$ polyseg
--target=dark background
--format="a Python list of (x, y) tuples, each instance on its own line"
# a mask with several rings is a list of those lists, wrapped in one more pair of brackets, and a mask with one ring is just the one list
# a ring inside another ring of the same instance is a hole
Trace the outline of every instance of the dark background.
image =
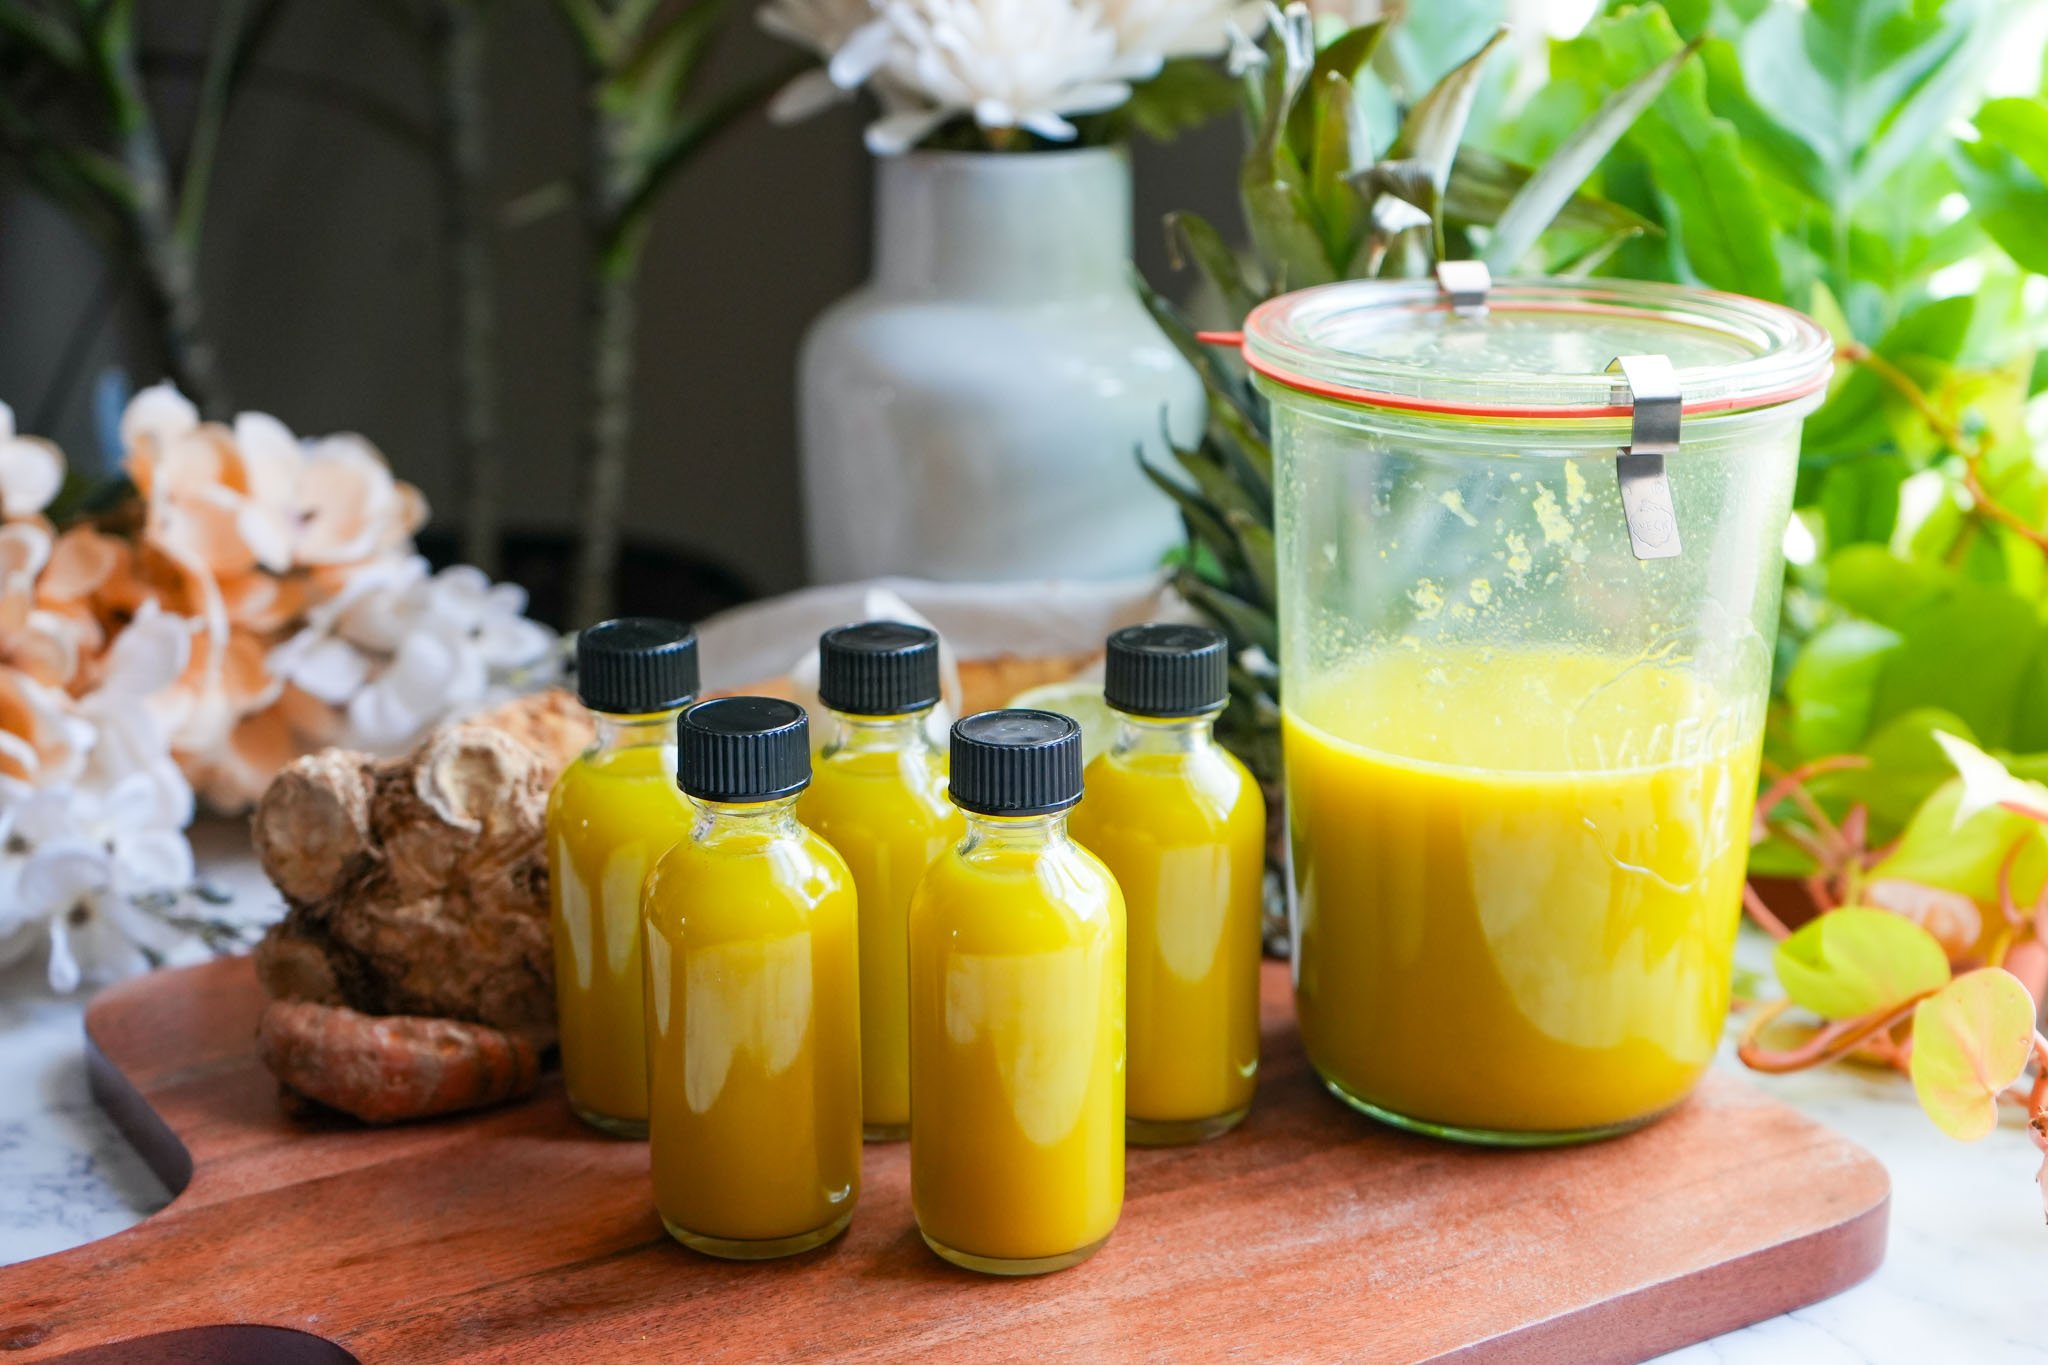
[[(726, 593), (773, 594), (804, 582), (793, 412), (794, 357), (807, 322), (867, 274), (870, 160), (859, 142), (862, 112), (851, 106), (793, 128), (752, 121), (675, 180), (659, 213), (646, 266), (628, 538), (702, 563)], [(441, 532), (456, 509), (438, 181), (423, 155), (344, 111), (259, 80), (244, 92), (226, 128), (205, 237), (202, 277), (223, 379), (233, 406), (271, 411), (303, 434), (361, 430), (429, 497)], [(0, 181), (0, 391), (23, 428), (58, 439), (78, 469), (104, 468), (94, 415), (95, 381), (114, 365), (137, 387), (157, 379), (154, 342), (133, 308), (95, 306), (111, 285), (99, 248), (54, 207)], [(497, 235), (500, 411), (511, 530), (567, 532), (574, 524), (583, 404), (579, 225), (567, 210)], [(579, 75), (561, 24), (541, 0), (509, 0), (491, 7), (492, 198), (504, 204), (575, 170), (580, 161)], [(366, 3), (304, 0), (288, 9), (257, 65), (372, 92), (425, 116), (433, 97), (420, 61)], [(1235, 229), (1236, 128), (1220, 125), (1169, 146), (1138, 146), (1137, 262), (1172, 289), (1158, 223), (1169, 208), (1197, 207)], [(139, 7), (149, 50), (200, 56), (214, 7), (203, 0), (154, 0)], [(754, 28), (749, 3), (708, 66), (712, 82), (769, 67), (787, 53)], [(151, 85), (171, 147), (180, 149), (192, 82), (165, 75)], [(514, 557), (507, 571), (528, 580), (549, 570)], [(74, 339), (85, 363), (63, 371)]]

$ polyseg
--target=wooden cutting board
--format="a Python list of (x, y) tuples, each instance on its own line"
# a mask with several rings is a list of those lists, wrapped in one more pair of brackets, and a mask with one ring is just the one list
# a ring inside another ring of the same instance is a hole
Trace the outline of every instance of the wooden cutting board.
[(1284, 968), (1266, 967), (1263, 1071), (1256, 1110), (1239, 1131), (1201, 1148), (1130, 1153), (1126, 1212), (1111, 1245), (1082, 1267), (1032, 1281), (987, 1280), (943, 1265), (922, 1246), (910, 1216), (904, 1146), (868, 1148), (863, 1201), (848, 1236), (789, 1262), (740, 1266), (699, 1258), (665, 1238), (647, 1201), (644, 1146), (595, 1137), (572, 1119), (554, 1083), (531, 1101), (465, 1119), (378, 1131), (285, 1119), (251, 1045), (261, 997), (246, 960), (232, 960), (145, 978), (103, 994), (86, 1016), (94, 1090), (177, 1196), (165, 1211), (116, 1237), (0, 1271), (0, 1364), (28, 1362), (859, 1358), (1405, 1360), (1459, 1357), (1546, 1362), (1628, 1360), (1689, 1343), (1833, 1294), (1866, 1277), (1883, 1258), (1889, 1184), (1882, 1166), (1857, 1147), (1730, 1077), (1713, 1074), (1692, 1101), (1651, 1129), (1589, 1148), (1519, 1153), (1472, 1150), (1399, 1134), (1346, 1110), (1319, 1088), (1295, 1039)]

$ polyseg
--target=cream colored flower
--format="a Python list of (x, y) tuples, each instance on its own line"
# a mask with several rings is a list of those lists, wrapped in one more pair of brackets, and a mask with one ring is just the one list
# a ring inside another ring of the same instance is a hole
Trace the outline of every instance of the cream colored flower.
[(39, 438), (17, 435), (12, 407), (0, 401), (0, 514), (10, 519), (32, 516), (46, 508), (62, 486), (65, 470), (64, 456), (54, 444)]
[(1115, 109), (1131, 97), (1131, 81), (1155, 74), (1164, 60), (1160, 53), (1126, 53), (1098, 7), (1075, 0), (883, 0), (882, 11), (894, 41), (881, 71), (924, 106), (888, 115), (869, 128), (867, 143), (878, 155), (904, 152), (954, 117), (971, 116), (984, 130), (1025, 130), (1052, 141), (1071, 141), (1077, 133), (1069, 117)]
[(1221, 56), (1231, 49), (1233, 32), (1253, 37), (1264, 27), (1265, 3), (1239, 0), (1103, 0), (1103, 12), (1125, 54), (1156, 54), (1166, 59)]
[(818, 55), (826, 65), (798, 76), (780, 91), (768, 107), (771, 120), (783, 123), (798, 121), (845, 99), (873, 78), (888, 56), (891, 35), (873, 0), (771, 0), (756, 13), (761, 27), (772, 35)]

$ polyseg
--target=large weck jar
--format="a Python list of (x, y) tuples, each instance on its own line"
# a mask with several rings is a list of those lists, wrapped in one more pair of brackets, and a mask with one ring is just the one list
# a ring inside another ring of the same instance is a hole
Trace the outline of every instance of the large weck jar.
[(1725, 1021), (1802, 419), (1820, 399), (1833, 359), (1826, 334), (1796, 312), (1744, 298), (1662, 285), (1483, 282), (1342, 283), (1278, 298), (1248, 320), (1244, 350), (1273, 409), (1296, 1002), (1308, 1056), (1334, 1093), (1372, 1116), (1440, 1136), (1507, 1144), (1559, 1143), (1627, 1130), (1679, 1103), (1711, 1059)]

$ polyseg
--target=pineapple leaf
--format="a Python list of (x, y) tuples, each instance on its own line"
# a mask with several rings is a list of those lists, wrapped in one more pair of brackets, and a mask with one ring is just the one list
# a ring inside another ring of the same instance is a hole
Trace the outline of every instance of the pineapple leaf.
[[(1351, 30), (1335, 39), (1317, 55), (1306, 83), (1311, 91), (1323, 89), (1329, 77), (1336, 76), (1353, 83), (1372, 60), (1387, 27), (1384, 19)], [(1307, 103), (1299, 103), (1290, 113), (1287, 134), (1290, 144), (1305, 148), (1311, 141), (1313, 112)]]
[(1199, 608), (1221, 623), (1236, 642), (1260, 648), (1270, 655), (1278, 654), (1277, 626), (1270, 612), (1262, 609), (1225, 590), (1203, 581), (1184, 575), (1179, 587), (1183, 594)]
[(1208, 442), (1189, 448), (1173, 447), (1172, 452), (1176, 461), (1192, 480), (1195, 487), (1213, 513), (1226, 519), (1237, 516), (1255, 519), (1261, 514), (1256, 499), (1242, 484), (1234, 480), (1225, 462), (1210, 450)]
[(1248, 279), (1239, 259), (1212, 224), (1200, 215), (1189, 212), (1177, 212), (1168, 215), (1166, 221), (1167, 246), (1171, 263), (1175, 269), (1184, 269), (1192, 262), (1218, 292), (1234, 318), (1241, 320), (1264, 296), (1259, 284)]
[(1596, 111), (1563, 142), (1536, 173), (1523, 183), (1497, 221), (1484, 259), (1495, 272), (1510, 272), (1532, 251), (1543, 232), (1558, 218), (1577, 190), (1656, 98), (1679, 70), (1699, 49), (1704, 39), (1696, 38), (1607, 97)]
[(1502, 25), (1472, 57), (1457, 66), (1420, 99), (1407, 116), (1388, 156), (1388, 160), (1417, 160), (1427, 167), (1440, 195), (1445, 188), (1477, 94), (1480, 76), (1486, 61), (1508, 35), (1508, 29)]
[(1278, 599), (1275, 540), (1270, 526), (1259, 519), (1240, 511), (1233, 510), (1226, 513), (1226, 521), (1237, 536), (1244, 561), (1259, 589), (1261, 600), (1266, 603), (1276, 603)]
[[(1444, 213), (1453, 222), (1489, 226), (1496, 223), (1511, 201), (1535, 174), (1530, 168), (1469, 145), (1459, 150), (1445, 194)], [(1581, 191), (1571, 196), (1552, 222), (1553, 228), (1603, 233), (1662, 234), (1662, 227), (1619, 203)]]
[(1252, 238), (1261, 258), (1273, 265), (1271, 284), (1280, 291), (1298, 289), (1334, 281), (1338, 276), (1337, 266), (1330, 260), (1306, 173), (1291, 150), (1283, 146), (1268, 155), (1253, 154), (1244, 167), (1241, 189)]
[(1340, 74), (1321, 77), (1310, 98), (1315, 107), (1315, 140), (1309, 162), (1311, 181), (1309, 199), (1315, 209), (1326, 258), (1338, 272), (1351, 260), (1366, 229), (1365, 206), (1346, 181), (1361, 157), (1369, 157), (1352, 85)]
[(1625, 230), (1599, 241), (1591, 247), (1564, 260), (1547, 273), (1566, 279), (1583, 279), (1595, 272), (1619, 249), (1642, 234), (1634, 230)]
[(1236, 538), (1222, 518), (1191, 491), (1159, 469), (1145, 458), (1141, 446), (1137, 456), (1141, 469), (1149, 480), (1174, 501), (1197, 540), (1207, 545), (1226, 565), (1238, 555)]
[(1249, 429), (1252, 406), (1257, 400), (1245, 379), (1231, 371), (1215, 349), (1197, 339), (1195, 331), (1178, 309), (1140, 277), (1135, 277), (1135, 285), (1141, 302), (1170, 341), (1201, 378), (1214, 406), (1220, 401)]

